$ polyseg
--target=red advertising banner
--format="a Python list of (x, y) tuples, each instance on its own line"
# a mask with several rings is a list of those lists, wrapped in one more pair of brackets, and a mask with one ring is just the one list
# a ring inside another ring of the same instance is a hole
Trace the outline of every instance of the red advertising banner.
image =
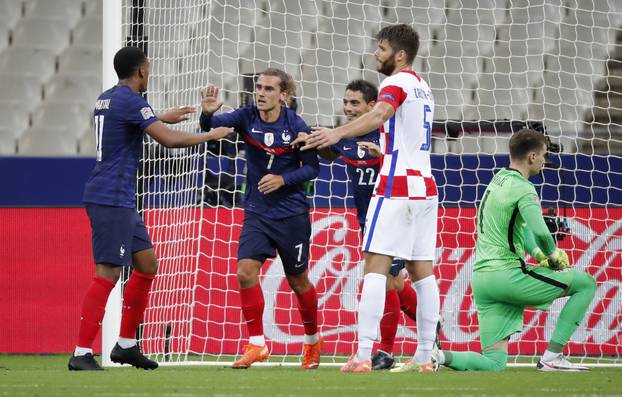
[[(242, 210), (183, 210), (149, 210), (145, 216), (160, 259), (160, 273), (153, 288), (142, 332), (144, 349), (151, 352), (185, 352), (216, 355), (239, 353), (247, 337), (241, 314), (236, 276), (237, 241), (243, 216)], [(88, 219), (82, 209), (16, 209), (0, 208), (0, 262), (2, 267), (0, 309), (0, 353), (47, 353), (72, 351), (76, 338), (81, 299), (93, 273)], [(589, 272), (598, 280), (598, 288), (588, 316), (573, 336), (569, 348), (571, 353), (581, 355), (621, 355), (622, 348), (622, 208), (582, 208), (568, 211), (568, 222), (573, 234), (559, 244), (569, 253), (576, 268)], [(360, 234), (353, 211), (317, 209), (312, 214), (313, 231), (310, 276), (319, 294), (319, 321), (326, 340), (325, 352), (348, 355), (354, 348), (357, 299), (362, 273), (362, 256), (359, 248)], [(475, 231), (475, 209), (450, 208), (440, 212), (436, 273), (440, 285), (444, 323), (442, 338), (445, 346), (452, 349), (479, 349), (476, 309), (470, 295), (470, 280), (474, 257)], [(289, 290), (280, 262), (276, 259), (265, 264), (262, 270), (262, 285), (266, 302), (264, 325), (273, 353), (300, 353), (303, 331), (294, 294)], [(550, 312), (526, 311), (524, 331), (510, 345), (512, 354), (531, 354), (544, 350), (563, 302), (552, 306)], [(395, 351), (414, 352), (417, 328), (411, 321), (402, 320)]]
[[(206, 210), (201, 231), (200, 255), (195, 279), (178, 277), (174, 271), (158, 278), (158, 289), (162, 296), (155, 294), (145, 319), (144, 346), (152, 352), (192, 352), (214, 354), (236, 354), (248, 340), (241, 315), (236, 276), (237, 240), (244, 215), (240, 210)], [(621, 271), (622, 213), (621, 209), (587, 209), (568, 210), (568, 222), (573, 233), (559, 244), (570, 254), (575, 267), (593, 274), (598, 282), (598, 289), (587, 319), (574, 334), (569, 349), (572, 354), (586, 355), (621, 354), (620, 339), (622, 335), (622, 280)], [(362, 257), (359, 247), (361, 235), (352, 211), (316, 209), (312, 214), (312, 237), (310, 277), (319, 295), (319, 320), (325, 340), (325, 351), (337, 354), (351, 354), (355, 341), (357, 295), (362, 277)], [(450, 208), (440, 211), (436, 273), (441, 293), (441, 305), (444, 322), (442, 340), (447, 348), (459, 350), (479, 350), (476, 308), (471, 298), (470, 281), (474, 261), (475, 231), (475, 209)], [(262, 270), (262, 285), (265, 300), (264, 329), (274, 354), (299, 353), (302, 345), (303, 329), (295, 297), (288, 287), (279, 258), (266, 262)], [(526, 310), (524, 331), (513, 339), (510, 349), (512, 354), (532, 354), (543, 351), (564, 302), (553, 304), (549, 312)], [(416, 328), (410, 320), (403, 319), (398, 335), (396, 351), (415, 352)], [(163, 306), (158, 305), (154, 300), (168, 302)], [(187, 264), (180, 267), (189, 270), (194, 266)], [(174, 265), (180, 268), (179, 260)]]

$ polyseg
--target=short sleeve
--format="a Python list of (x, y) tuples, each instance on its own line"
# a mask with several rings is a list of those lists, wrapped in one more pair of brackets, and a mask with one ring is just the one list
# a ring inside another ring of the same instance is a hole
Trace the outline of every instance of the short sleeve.
[(127, 110), (126, 119), (130, 124), (139, 126), (141, 130), (145, 129), (150, 125), (159, 120), (151, 106), (147, 102), (145, 99), (137, 95), (131, 99), (128, 105)]
[(395, 85), (388, 85), (380, 89), (377, 102), (385, 102), (390, 104), (395, 110), (406, 100), (407, 94), (402, 87)]

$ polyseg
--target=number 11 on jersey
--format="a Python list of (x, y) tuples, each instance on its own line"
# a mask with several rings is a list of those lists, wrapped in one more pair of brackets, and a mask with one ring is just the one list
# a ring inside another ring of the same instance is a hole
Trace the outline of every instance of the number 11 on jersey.
[(94, 118), (95, 141), (96, 153), (96, 161), (98, 162), (102, 161), (102, 138), (104, 123), (104, 115), (95, 115)]

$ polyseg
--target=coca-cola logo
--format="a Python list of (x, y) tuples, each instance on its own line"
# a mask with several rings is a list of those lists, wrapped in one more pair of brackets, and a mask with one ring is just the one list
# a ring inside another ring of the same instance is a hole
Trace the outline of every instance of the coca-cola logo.
[[(343, 213), (330, 213), (323, 216), (315, 216), (312, 225), (312, 247), (309, 276), (318, 291), (321, 332), (329, 340), (337, 340), (337, 351), (349, 352), (354, 337), (358, 296), (363, 275), (363, 262), (359, 247), (360, 240), (355, 218)], [(575, 268), (591, 273), (599, 281), (596, 295), (586, 317), (572, 337), (572, 342), (599, 345), (598, 355), (618, 348), (622, 331), (621, 309), (622, 305), (622, 281), (620, 273), (622, 266), (622, 219), (610, 220), (598, 211), (587, 209), (568, 221), (573, 234), (560, 245), (570, 253)], [(454, 344), (472, 343), (478, 340), (476, 307), (471, 297), (470, 280), (475, 257), (474, 248), (474, 213), (461, 208), (457, 214), (447, 209), (439, 224), (439, 246), (437, 250), (436, 271), (441, 293), (444, 341)], [(266, 303), (264, 317), (266, 336), (276, 343), (288, 344), (303, 342), (302, 327), (291, 322), (293, 312), (297, 311), (295, 298), (287, 285), (279, 257), (264, 267), (262, 283)], [(527, 310), (524, 330), (511, 340), (519, 342), (516, 348), (520, 353), (535, 349), (534, 343), (544, 342), (550, 337), (565, 299), (560, 299), (553, 304), (548, 312)], [(416, 329), (402, 324), (397, 337), (416, 338)]]

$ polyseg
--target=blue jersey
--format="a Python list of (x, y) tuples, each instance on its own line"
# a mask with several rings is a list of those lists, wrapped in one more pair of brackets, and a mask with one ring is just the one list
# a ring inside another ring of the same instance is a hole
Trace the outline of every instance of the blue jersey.
[(126, 85), (117, 85), (101, 94), (95, 104), (94, 117), (94, 126), (96, 137), (96, 164), (85, 186), (83, 201), (87, 203), (133, 208), (136, 206), (136, 178), (138, 165), (142, 150), (142, 145), (145, 128), (158, 120), (153, 110), (143, 97)]
[(346, 163), (347, 173), (352, 185), (352, 193), (357, 211), (357, 218), (362, 229), (365, 223), (365, 219), (370, 200), (372, 196), (376, 179), (380, 168), (381, 158), (372, 157), (369, 153), (359, 148), (357, 142), (372, 142), (379, 145), (379, 131), (375, 130), (365, 135), (352, 138), (345, 138), (341, 140), (336, 144), (331, 146), (330, 150), (341, 155), (341, 159)]
[[(319, 162), (315, 151), (302, 151), (292, 148), (290, 144), (295, 140), (299, 132), (310, 133), (310, 128), (295, 112), (283, 107), (277, 121), (270, 123), (262, 121), (256, 106), (239, 108), (229, 113), (209, 116), (202, 114), (200, 118), (201, 128), (206, 131), (212, 128), (223, 126), (232, 127), (242, 136), (246, 147), (247, 176), (244, 207), (246, 211), (254, 212), (273, 219), (281, 219), (307, 212), (309, 208), (303, 182), (316, 178), (319, 173)], [(261, 193), (258, 189), (259, 180), (267, 174), (282, 175), (285, 185), (270, 194)]]

